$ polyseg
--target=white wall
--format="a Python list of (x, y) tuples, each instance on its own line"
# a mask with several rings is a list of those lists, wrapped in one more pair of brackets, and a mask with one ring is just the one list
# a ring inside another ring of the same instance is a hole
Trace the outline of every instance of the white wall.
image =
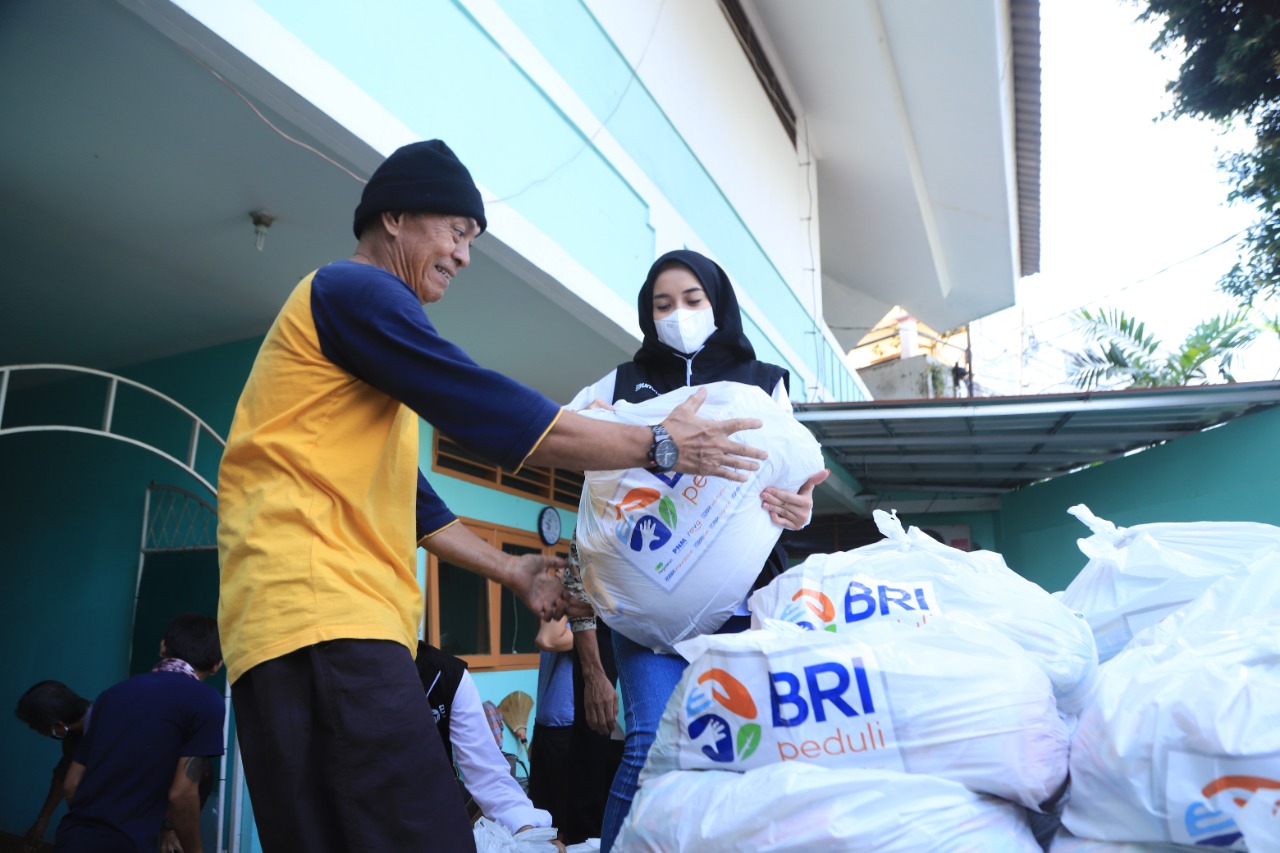
[[(716, 0), (584, 0), (589, 9), (635, 69), (636, 73), (714, 180), (811, 316), (820, 308), (821, 287), (816, 285), (811, 269), (820, 269), (816, 192), (808, 184), (816, 178), (807, 153), (803, 131), (798, 135), (799, 151), (792, 144)], [(801, 105), (792, 98), (792, 105), (799, 114)]]

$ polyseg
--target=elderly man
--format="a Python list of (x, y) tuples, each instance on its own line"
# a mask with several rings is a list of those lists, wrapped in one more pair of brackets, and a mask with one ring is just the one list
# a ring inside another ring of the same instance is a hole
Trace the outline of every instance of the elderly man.
[(466, 530), (432, 490), (418, 468), (418, 417), (509, 469), (528, 463), (580, 470), (643, 467), (746, 479), (734, 469), (754, 469), (764, 454), (727, 438), (759, 421), (708, 421), (695, 416), (704, 396), (696, 394), (657, 428), (608, 424), (563, 411), (543, 395), (479, 365), (435, 330), (422, 308), (442, 298), (486, 226), (482, 199), (468, 171), (441, 140), (410, 144), (394, 152), (372, 175), (353, 218), (358, 247), (350, 259), (329, 264), (301, 280), (262, 343), (235, 415), (219, 476), (220, 626), (247, 780), (264, 850), (471, 850), (471, 830), (412, 661), (423, 606), (415, 570), (415, 541), (442, 559), (507, 585), (543, 619), (560, 616), (566, 604), (550, 558), (505, 555)]

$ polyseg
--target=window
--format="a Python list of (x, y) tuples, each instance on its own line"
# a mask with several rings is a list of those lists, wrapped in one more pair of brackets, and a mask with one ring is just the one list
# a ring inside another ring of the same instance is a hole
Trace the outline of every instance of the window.
[(448, 475), (522, 496), (548, 502), (576, 511), (584, 482), (582, 474), (558, 469), (525, 465), (518, 473), (508, 473), (435, 430), (433, 438), (432, 469)]
[[(428, 552), (425, 613), (427, 641), (447, 652), (465, 658), (475, 671), (537, 668), (538, 652), (534, 642), (541, 621), (509, 589), (450, 563), (440, 560)], [(464, 519), (464, 523), (470, 531), (496, 548), (515, 555), (534, 553), (567, 557), (569, 540), (563, 539), (553, 547), (543, 546), (535, 533)]]

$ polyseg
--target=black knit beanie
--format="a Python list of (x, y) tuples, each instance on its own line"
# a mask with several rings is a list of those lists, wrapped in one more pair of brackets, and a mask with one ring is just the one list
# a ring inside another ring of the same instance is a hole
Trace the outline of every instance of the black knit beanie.
[(482, 198), (467, 169), (443, 141), (436, 139), (408, 144), (396, 150), (376, 169), (365, 187), (354, 215), (353, 231), (358, 240), (365, 226), (376, 216), (385, 211), (428, 212), (472, 217), (483, 232), (487, 226)]

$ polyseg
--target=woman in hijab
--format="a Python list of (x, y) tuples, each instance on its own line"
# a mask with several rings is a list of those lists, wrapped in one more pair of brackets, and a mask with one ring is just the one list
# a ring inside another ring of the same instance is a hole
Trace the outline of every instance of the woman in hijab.
[[(645, 337), (634, 358), (579, 393), (567, 407), (572, 410), (611, 406), (616, 401), (639, 402), (679, 388), (721, 381), (732, 381), (759, 387), (789, 412), (791, 408), (787, 390), (789, 374), (784, 368), (755, 359), (754, 349), (743, 331), (741, 314), (731, 282), (721, 267), (710, 259), (689, 249), (665, 253), (652, 266), (638, 296), (639, 323)], [(680, 656), (656, 653), (615, 631), (612, 636), (627, 729), (623, 757), (611, 787), (604, 817), (601, 851), (608, 853), (629, 810), (643, 766), (663, 710), (687, 664)], [(809, 522), (813, 488), (829, 475), (826, 469), (810, 479), (795, 494), (768, 487), (760, 496), (773, 521), (786, 529), (798, 530)], [(787, 567), (785, 552), (775, 547), (753, 588), (759, 588)], [(742, 605), (716, 633), (732, 633), (749, 628), (749, 615), (744, 598)]]

